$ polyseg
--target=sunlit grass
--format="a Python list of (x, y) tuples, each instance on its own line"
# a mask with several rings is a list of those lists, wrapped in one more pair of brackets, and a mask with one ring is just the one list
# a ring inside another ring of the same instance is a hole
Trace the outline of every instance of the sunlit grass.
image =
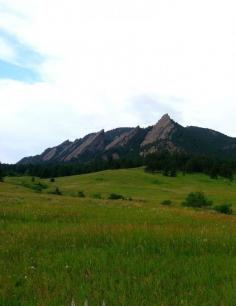
[[(228, 182), (222, 179), (212, 180), (203, 175), (179, 175), (176, 179), (146, 173), (141, 169), (108, 171), (80, 176), (59, 178), (53, 184), (47, 180), (42, 180), (49, 188), (38, 193), (28, 187), (20, 186), (23, 180), (31, 184), (31, 178), (8, 178), (6, 183), (0, 185), (0, 305), (14, 306), (43, 305), (69, 305), (74, 298), (76, 305), (83, 305), (86, 298), (89, 305), (101, 305), (103, 300), (109, 305), (175, 306), (180, 305), (235, 305), (236, 295), (236, 216), (227, 216), (208, 210), (196, 210), (179, 205), (190, 191), (204, 191), (216, 204), (226, 201), (236, 205), (236, 184)], [(128, 197), (132, 197), (132, 201), (120, 200), (107, 200), (110, 193), (117, 193)], [(56, 186), (63, 192), (62, 196), (48, 194)], [(169, 206), (162, 206), (161, 201), (170, 199), (173, 203)], [(86, 198), (77, 198), (76, 193), (81, 190), (86, 194)], [(94, 193), (101, 193), (102, 199), (93, 199)]]

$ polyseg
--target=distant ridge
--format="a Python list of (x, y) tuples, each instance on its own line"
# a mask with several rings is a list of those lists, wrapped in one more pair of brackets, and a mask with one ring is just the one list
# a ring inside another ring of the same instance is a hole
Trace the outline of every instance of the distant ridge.
[(191, 153), (204, 154), (208, 154), (225, 157), (236, 157), (236, 138), (230, 137), (216, 131), (204, 128), (196, 127), (192, 126), (188, 127), (184, 127), (172, 120), (167, 113), (154, 125), (146, 128), (135, 127), (137, 128), (131, 128), (127, 127), (114, 129), (106, 132), (103, 130), (95, 133), (89, 134), (84, 137), (73, 142), (68, 140), (55, 147), (46, 149), (42, 154), (21, 159), (18, 164), (37, 164), (57, 162), (67, 162), (76, 161), (85, 162), (100, 158), (105, 160), (112, 159), (118, 159), (123, 157), (144, 156), (158, 151), (167, 150), (171, 152), (180, 151)]

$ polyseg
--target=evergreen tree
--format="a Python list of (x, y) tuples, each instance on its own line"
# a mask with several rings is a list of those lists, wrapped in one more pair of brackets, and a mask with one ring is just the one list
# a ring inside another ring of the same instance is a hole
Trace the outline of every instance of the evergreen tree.
[(210, 178), (215, 179), (219, 178), (218, 177), (219, 171), (216, 165), (215, 165), (211, 168), (210, 173)]
[(226, 178), (230, 180), (231, 181), (233, 181), (233, 172), (231, 168), (225, 163), (223, 164), (222, 165), (220, 169), (220, 174), (221, 176)]
[(4, 173), (2, 168), (2, 164), (0, 162), (0, 182), (3, 182), (4, 181), (4, 177), (3, 179), (4, 176)]
[(177, 176), (177, 172), (175, 167), (172, 167), (170, 171), (170, 176), (172, 177), (176, 177)]

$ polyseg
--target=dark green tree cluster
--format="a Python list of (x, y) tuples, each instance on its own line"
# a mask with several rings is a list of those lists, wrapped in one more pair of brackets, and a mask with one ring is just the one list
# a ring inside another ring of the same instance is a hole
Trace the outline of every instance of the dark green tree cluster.
[(5, 175), (4, 171), (3, 166), (0, 162), (0, 182), (4, 182), (4, 175), (5, 177), (4, 173)]
[(217, 180), (218, 176), (224, 177), (230, 180), (233, 180), (233, 175), (236, 171), (236, 160), (225, 160), (217, 158), (213, 156), (200, 155), (196, 155), (184, 153), (171, 153), (167, 151), (156, 153), (148, 155), (145, 160), (146, 170), (150, 172), (161, 172), (167, 176), (176, 176), (177, 171), (184, 173), (204, 173), (210, 176), (212, 178)]
[(0, 163), (0, 177), (3, 181), (4, 176), (20, 176), (27, 175), (32, 177), (51, 178), (89, 173), (110, 169), (132, 168), (145, 165), (148, 172), (160, 172), (167, 176), (174, 177), (176, 176), (178, 172), (187, 173), (205, 173), (215, 180), (219, 176), (224, 177), (230, 180), (233, 180), (233, 174), (236, 173), (236, 159), (220, 159), (213, 156), (201, 155), (196, 155), (184, 153), (171, 153), (167, 151), (163, 151), (161, 152), (148, 155), (144, 158), (135, 154), (132, 156), (128, 156), (118, 159), (109, 158), (106, 160), (99, 158), (89, 162), (80, 162), (76, 161), (72, 162), (56, 163), (30, 164), (19, 164), (9, 165)]
[(203, 192), (191, 192), (186, 198), (182, 205), (188, 207), (193, 207), (198, 208), (207, 207), (212, 205), (212, 201), (208, 200)]
[(143, 160), (140, 156), (135, 158), (110, 159), (108, 160), (99, 159), (89, 162), (77, 162), (55, 163), (33, 164), (17, 164), (13, 165), (1, 164), (0, 167), (0, 172), (7, 176), (21, 176), (25, 175), (34, 177), (47, 178), (52, 178), (66, 176), (82, 174), (100, 171), (110, 169), (130, 168), (137, 167), (143, 165)]

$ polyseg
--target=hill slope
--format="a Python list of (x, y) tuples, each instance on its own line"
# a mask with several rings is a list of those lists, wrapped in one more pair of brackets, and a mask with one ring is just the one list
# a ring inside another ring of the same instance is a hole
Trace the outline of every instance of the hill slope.
[(50, 179), (42, 179), (32, 182), (30, 177), (10, 177), (6, 178), (6, 182), (16, 185), (28, 187), (27, 190), (39, 181), (47, 186), (41, 192), (47, 194), (52, 191), (57, 187), (60, 189), (63, 195), (77, 197), (79, 191), (83, 191), (87, 197), (93, 199), (95, 194), (100, 194), (102, 199), (107, 199), (110, 193), (119, 193), (127, 198), (131, 197), (133, 200), (149, 202), (155, 204), (167, 199), (171, 199), (178, 207), (189, 192), (196, 191), (204, 191), (214, 202), (219, 203), (229, 202), (236, 206), (236, 180), (230, 182), (224, 178), (212, 179), (208, 176), (203, 174), (187, 174), (185, 175), (179, 174), (177, 178), (167, 177), (160, 174), (153, 174), (145, 172), (143, 168), (134, 168), (132, 169), (108, 170), (99, 172), (73, 176), (56, 178), (54, 182), (50, 182)]

